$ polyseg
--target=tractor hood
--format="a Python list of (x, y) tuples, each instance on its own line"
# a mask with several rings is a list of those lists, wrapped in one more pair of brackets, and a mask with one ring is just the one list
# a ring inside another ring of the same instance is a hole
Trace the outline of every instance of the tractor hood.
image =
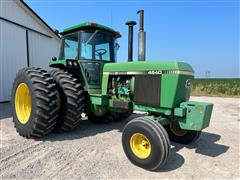
[[(134, 99), (136, 103), (140, 102), (144, 105), (167, 108), (179, 107), (180, 103), (184, 102), (189, 100), (192, 85), (192, 81), (194, 77), (194, 72), (192, 68), (189, 64), (182, 62), (136, 62), (114, 63), (108, 63), (104, 65), (103, 72), (103, 82), (108, 82), (108, 79), (112, 77), (125, 77), (127, 76), (135, 78), (131, 82), (135, 84), (132, 87), (132, 94), (134, 94)], [(104, 96), (108, 92), (106, 91), (108, 83), (104, 83), (106, 84), (102, 87)]]
[(103, 68), (104, 73), (117, 74), (131, 74), (143, 73), (143, 72), (147, 74), (162, 74), (166, 73), (173, 74), (180, 74), (193, 75), (194, 73), (193, 69), (192, 68), (188, 63), (182, 62), (125, 62), (123, 63), (108, 63), (104, 65), (104, 70)]

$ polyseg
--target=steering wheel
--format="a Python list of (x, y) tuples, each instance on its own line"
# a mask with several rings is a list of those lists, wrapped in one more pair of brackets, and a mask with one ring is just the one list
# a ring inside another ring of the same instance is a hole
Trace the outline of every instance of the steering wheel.
[(102, 60), (102, 56), (107, 53), (107, 50), (105, 49), (99, 49), (95, 50), (95, 56), (99, 56), (99, 59)]

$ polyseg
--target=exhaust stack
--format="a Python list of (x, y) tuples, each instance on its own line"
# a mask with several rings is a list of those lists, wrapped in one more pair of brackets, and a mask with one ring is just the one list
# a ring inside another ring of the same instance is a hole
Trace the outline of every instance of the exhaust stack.
[(128, 21), (127, 20), (126, 25), (128, 25), (128, 30), (129, 28), (128, 33), (128, 62), (132, 62), (133, 60), (133, 28), (135, 24), (136, 26), (136, 22), (134, 21)]
[(140, 15), (139, 29), (138, 36), (138, 61), (145, 61), (146, 55), (146, 32), (144, 32), (144, 10), (140, 10), (136, 13)]

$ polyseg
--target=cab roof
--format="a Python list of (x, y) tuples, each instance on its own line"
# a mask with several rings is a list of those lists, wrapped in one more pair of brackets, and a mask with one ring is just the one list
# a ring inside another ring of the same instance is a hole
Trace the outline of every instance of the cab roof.
[(117, 38), (121, 37), (121, 36), (120, 32), (113, 29), (109, 27), (99, 24), (92, 22), (85, 22), (74, 26), (72, 26), (68, 28), (64, 29), (64, 31), (60, 33), (60, 34), (64, 35), (77, 30), (89, 28), (90, 29), (99, 29), (105, 31), (107, 31), (114, 34)]

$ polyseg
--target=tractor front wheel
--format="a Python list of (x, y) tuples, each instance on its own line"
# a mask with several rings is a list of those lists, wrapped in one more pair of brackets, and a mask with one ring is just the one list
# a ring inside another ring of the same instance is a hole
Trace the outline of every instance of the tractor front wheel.
[(13, 114), (13, 121), (16, 129), (18, 133), (22, 136), (27, 138), (34, 137), (41, 137), (47, 134), (52, 131), (56, 123), (57, 113), (56, 86), (53, 80), (47, 72), (39, 68), (28, 67), (20, 70), (17, 74), (13, 84), (11, 100), (12, 104)]
[(165, 164), (169, 154), (170, 144), (169, 139), (167, 133), (160, 123), (154, 121), (147, 117), (140, 117), (132, 120), (125, 126), (123, 131), (122, 138), (122, 143), (125, 154), (132, 163), (145, 169), (151, 170), (155, 170), (161, 167)]
[(184, 130), (179, 127), (178, 123), (170, 123), (169, 125), (165, 126), (165, 128), (168, 134), (171, 141), (182, 144), (190, 144), (194, 142), (200, 137), (201, 131)]

